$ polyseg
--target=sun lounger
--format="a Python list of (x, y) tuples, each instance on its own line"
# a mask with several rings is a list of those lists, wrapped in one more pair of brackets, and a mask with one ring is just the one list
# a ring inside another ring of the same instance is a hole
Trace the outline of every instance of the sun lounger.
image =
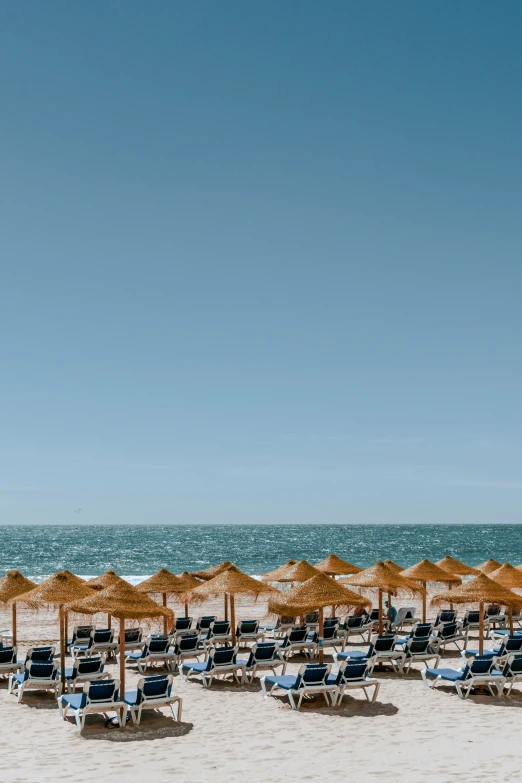
[(254, 643), (264, 639), (264, 631), (260, 629), (259, 622), (256, 620), (243, 620), (237, 625), (236, 632), (236, 639), (240, 646), (244, 646), (251, 642)]
[(374, 638), (367, 651), (353, 650), (338, 653), (334, 656), (338, 662), (346, 660), (357, 661), (367, 660), (370, 673), (377, 664), (390, 663), (392, 667), (396, 672), (400, 672), (405, 658), (405, 654), (403, 649), (397, 647), (397, 636), (393, 634), (386, 634)]
[(364, 641), (365, 639), (369, 645), (373, 628), (373, 622), (368, 615), (361, 615), (359, 616), (347, 616), (344, 621), (343, 629), (347, 642), (351, 636), (361, 636)]
[[(143, 644), (143, 632), (141, 628), (137, 627), (138, 628), (125, 629), (125, 643), (124, 641), (125, 652), (129, 651), (138, 650), (142, 648)], [(118, 636), (118, 652), (121, 647), (121, 640)]]
[[(480, 628), (480, 612), (473, 610), (466, 611), (462, 620), (462, 627), (471, 630), (476, 630)], [(486, 633), (489, 629), (489, 624), (487, 616), (485, 612), (483, 614), (483, 626)]]
[(230, 622), (223, 620), (215, 620), (211, 622), (207, 632), (202, 634), (200, 640), (204, 648), (206, 649), (210, 646), (215, 646), (219, 644), (227, 646), (231, 640), (231, 635)]
[[(490, 650), (484, 650), (482, 655), (497, 658), (497, 664), (499, 659), (503, 659), (512, 654), (522, 654), (522, 636), (516, 636), (504, 636), (500, 645), (497, 646)], [(479, 649), (466, 649), (461, 652), (462, 657), (465, 659), (479, 655)]]
[(262, 642), (258, 643), (254, 643), (251, 649), (248, 659), (237, 661), (245, 665), (245, 679), (252, 682), (257, 672), (263, 670), (271, 670), (275, 676), (277, 667), (281, 667), (281, 675), (286, 673), (287, 662), (281, 655), (279, 645), (275, 642)]
[(457, 614), (456, 610), (442, 610), (437, 616), (433, 626), (436, 628), (442, 625), (450, 623), (455, 623), (457, 619)]
[(181, 669), (183, 662), (187, 659), (200, 658), (198, 657), (205, 654), (205, 660), (207, 659), (207, 655), (204, 649), (199, 644), (200, 636), (198, 632), (190, 632), (178, 637), (177, 641), (174, 642), (174, 646), (172, 651), (173, 655), (173, 668)]
[[(334, 684), (328, 684), (327, 679), (331, 669), (331, 664), (303, 664), (300, 668), (297, 675), (267, 675), (261, 678), (261, 687), (264, 699), (273, 694), (275, 690), (281, 690), (285, 692), (289, 699), (292, 709), (296, 710), (300, 708), (303, 698), (322, 693), (327, 704), (330, 705), (329, 694), (332, 706), (337, 701), (338, 687)], [(267, 692), (267, 685), (270, 689)]]
[[(497, 659), (497, 667), (501, 671), (502, 677), (502, 682), (499, 684), (498, 689), (499, 695), (503, 695), (510, 696), (513, 686), (518, 682), (522, 681), (522, 654), (515, 654), (513, 655), (509, 655), (505, 661), (503, 666), (499, 668), (499, 663)], [(504, 695), (504, 689), (507, 688), (507, 691)]]
[[(92, 680), (105, 679), (110, 677), (109, 673), (104, 671), (105, 656), (103, 655), (98, 657), (88, 657), (75, 660), (73, 668), (65, 668), (65, 675), (67, 691), (72, 694), (78, 685)], [(61, 669), (58, 669), (58, 676), (61, 677)]]
[(120, 727), (125, 726), (127, 711), (127, 705), (119, 697), (119, 679), (113, 679), (83, 684), (83, 693), (62, 695), (57, 699), (60, 717), (66, 720), (69, 710), (73, 711), (79, 731), (84, 729), (86, 715), (92, 713), (100, 713), (105, 715), (112, 712), (116, 713)]
[(467, 643), (468, 629), (463, 627), (455, 621), (454, 623), (440, 624), (436, 630), (436, 635), (430, 637), (433, 648), (437, 653), (444, 649), (450, 644), (454, 644), (457, 649), (460, 650), (459, 643), (462, 643), (462, 649), (464, 649)]
[(61, 693), (61, 682), (58, 676), (57, 662), (51, 661), (44, 662), (29, 660), (26, 664), (23, 672), (19, 673), (14, 673), (10, 675), (8, 686), (8, 692), (13, 693), (17, 690), (18, 702), (21, 702), (25, 691), (30, 689), (35, 690), (53, 690), (57, 696)]
[(496, 627), (505, 628), (508, 620), (508, 617), (506, 613), (502, 611), (501, 607), (497, 605), (489, 605), (486, 609), (486, 614), (488, 626), (491, 628)]
[(288, 632), (280, 644), (279, 648), (283, 657), (287, 659), (294, 654), (301, 653), (310, 658), (316, 658), (318, 651), (318, 643), (308, 638), (309, 630), (307, 626), (303, 626), (294, 628)]
[(67, 647), (68, 649), (72, 648), (75, 644), (86, 645), (88, 644), (91, 634), (94, 629), (93, 625), (80, 625), (73, 628), (72, 636), (71, 640), (67, 640)]
[(95, 656), (101, 653), (106, 653), (112, 655), (118, 646), (114, 639), (114, 629), (93, 629), (88, 640), (84, 643), (76, 643), (70, 647), (72, 656), (76, 657), (80, 655)]
[(217, 618), (214, 616), (202, 616), (197, 619), (196, 625), (196, 630), (200, 632), (203, 636), (207, 633), (209, 629), (211, 624)]
[(13, 637), (13, 632), (9, 629), (0, 629), (0, 644), (2, 644), (11, 645)]
[(166, 706), (170, 707), (172, 713), (173, 719), (179, 722), (181, 720), (182, 706), (182, 698), (172, 694), (173, 676), (172, 674), (141, 678), (138, 682), (137, 691), (125, 692), (125, 703), (130, 711), (132, 721), (136, 724), (140, 724), (142, 711), (145, 709), (155, 709)]
[[(346, 643), (346, 637), (344, 633), (338, 633), (338, 627), (336, 624), (330, 625), (324, 627), (322, 644), (323, 648), (331, 647), (335, 649), (340, 648), (344, 651)], [(308, 634), (308, 639), (320, 645), (319, 632), (315, 631)]]
[[(338, 690), (336, 704), (339, 705), (346, 691), (357, 688), (363, 690), (365, 697), (368, 701), (375, 702), (380, 686), (380, 682), (376, 679), (370, 677), (370, 670), (366, 660), (358, 661), (353, 661), (347, 660), (340, 663), (337, 674), (329, 674), (327, 678), (327, 684), (335, 685)], [(368, 697), (367, 688), (373, 688), (373, 694), (371, 699)]]
[(17, 646), (12, 646), (10, 647), (2, 647), (0, 650), (0, 676), (10, 675), (22, 671), (23, 667), (23, 664), (17, 660)]
[[(169, 637), (154, 636), (156, 637), (149, 637), (142, 646), (141, 650), (125, 652), (125, 661), (131, 663), (136, 663), (139, 673), (144, 674), (149, 666), (156, 664), (160, 664), (172, 671), (175, 665), (176, 655), (170, 648), (171, 643)], [(118, 663), (121, 653), (117, 653), (117, 657)]]
[(433, 635), (433, 625), (430, 623), (417, 623), (412, 629), (408, 636), (402, 636), (398, 637), (397, 643), (400, 645), (406, 645), (409, 639), (414, 638), (419, 639), (424, 638), (428, 638)]
[(274, 638), (283, 638), (296, 624), (296, 617), (292, 616), (279, 616), (275, 625), (260, 625), (260, 629), (267, 632), (272, 632)]
[(398, 632), (402, 631), (404, 627), (413, 626), (417, 622), (416, 617), (416, 607), (399, 607), (395, 620), (391, 624), (391, 632)]
[(427, 668), (421, 671), (422, 678), (426, 687), (435, 687), (439, 682), (454, 685), (460, 698), (465, 699), (474, 687), (486, 686), (493, 696), (497, 695), (500, 682), (498, 678), (502, 676), (500, 672), (495, 670), (495, 659), (487, 656), (479, 656), (470, 659), (462, 669), (457, 670), (450, 668)]
[(183, 663), (179, 670), (182, 680), (185, 675), (189, 677), (194, 674), (201, 677), (202, 682), (205, 687), (210, 687), (214, 678), (231, 674), (237, 682), (243, 683), (245, 675), (245, 667), (244, 663), (237, 661), (238, 646), (233, 647), (229, 647), (213, 648), (210, 650), (208, 660), (203, 662)]
[(179, 637), (181, 635), (189, 633), (191, 629), (193, 618), (191, 617), (179, 617), (175, 619), (174, 627), (169, 635), (174, 643)]
[(50, 646), (34, 647), (27, 648), (26, 657), (24, 662), (27, 663), (29, 660), (41, 662), (52, 662), (55, 656), (56, 652), (56, 647), (53, 645)]
[(405, 657), (403, 662), (401, 671), (405, 673), (409, 672), (414, 662), (423, 662), (427, 665), (428, 661), (435, 660), (434, 667), (438, 667), (440, 660), (440, 655), (432, 650), (430, 637), (411, 637), (404, 647), (404, 651)]

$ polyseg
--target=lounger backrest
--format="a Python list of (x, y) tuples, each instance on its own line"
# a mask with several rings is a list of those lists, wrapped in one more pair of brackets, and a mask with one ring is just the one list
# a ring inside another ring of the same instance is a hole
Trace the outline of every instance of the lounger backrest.
[(476, 675), (487, 674), (494, 666), (495, 661), (494, 658), (486, 656), (476, 656), (469, 665), (470, 675)]
[(85, 703), (110, 703), (118, 700), (118, 694), (119, 682), (116, 678), (111, 680), (102, 680), (84, 684), (84, 689)]
[(208, 630), (212, 622), (216, 619), (215, 616), (203, 616), (198, 619), (196, 626), (197, 630)]
[(337, 617), (330, 617), (324, 619), (324, 623), (323, 623), (325, 628), (333, 625), (337, 627), (339, 626), (339, 618)]
[(330, 640), (335, 638), (336, 637), (337, 629), (337, 625), (335, 624), (333, 625), (324, 627), (323, 638), (325, 640)]
[(376, 653), (385, 652), (393, 650), (395, 644), (397, 639), (396, 635), (389, 634), (385, 634), (377, 637), (373, 644), (374, 646), (374, 650)]
[(209, 631), (209, 636), (224, 635), (228, 635), (230, 632), (230, 622), (223, 620), (218, 621), (214, 621), (210, 624)]
[(377, 609), (372, 609), (370, 617), (372, 621), (376, 621), (379, 620), (379, 610)]
[(279, 625), (290, 625), (294, 624), (296, 620), (296, 616), (288, 616), (282, 615), (278, 620)]
[(439, 631), (439, 636), (444, 639), (452, 637), (456, 635), (457, 629), (457, 624), (454, 622), (445, 624)]
[(55, 646), (48, 646), (46, 647), (42, 647), (28, 648), (26, 656), (26, 661), (31, 660), (36, 661), (40, 661), (45, 662), (52, 661), (54, 656), (55, 650)]
[(359, 628), (365, 624), (366, 618), (363, 616), (357, 616), (355, 617), (347, 617), (345, 620), (345, 628), (352, 629)]
[(17, 647), (16, 646), (12, 647), (3, 647), (0, 650), (0, 664), (10, 664), (16, 662), (17, 651)]
[(337, 677), (336, 684), (339, 685), (345, 682), (359, 681), (366, 678), (367, 674), (368, 665), (367, 661), (360, 662), (344, 661), (340, 665)]
[(480, 612), (478, 611), (468, 611), (466, 614), (466, 618), (469, 623), (478, 623), (480, 620)]
[(236, 647), (230, 646), (215, 649), (209, 657), (208, 662), (211, 666), (207, 666), (207, 670), (211, 669), (214, 666), (222, 666), (231, 664), (235, 662), (237, 652)]
[(91, 638), (94, 644), (109, 644), (113, 642), (114, 636), (114, 629), (97, 629), (92, 632)]
[(172, 675), (158, 675), (156, 676), (152, 676), (141, 679), (138, 684), (138, 693), (137, 704), (141, 703), (143, 697), (152, 699), (156, 699), (170, 695), (172, 684)]
[(494, 605), (489, 605), (486, 609), (486, 614), (488, 617), (491, 616), (496, 616), (500, 614), (501, 612), (501, 608), (499, 605), (495, 605), (493, 604)]
[(429, 637), (423, 637), (417, 638), (412, 636), (407, 642), (405, 650), (407, 654), (422, 654), (426, 653), (430, 643)]
[[(134, 628), (132, 629), (125, 629), (125, 643), (134, 643), (142, 641), (142, 628)], [(121, 643), (121, 640), (118, 641)]]
[(451, 623), (455, 622), (456, 618), (456, 614), (457, 614), (455, 610), (444, 610), (440, 612), (437, 618), (436, 624), (445, 623)]
[(512, 655), (507, 660), (502, 673), (506, 677), (511, 677), (522, 674), (522, 655)]
[(196, 650), (198, 646), (199, 640), (199, 633), (192, 633), (180, 637), (175, 647), (176, 654), (183, 652), (188, 652)]
[(304, 622), (307, 624), (314, 624), (318, 622), (319, 618), (319, 613), (318, 611), (307, 614), (304, 618)]
[(522, 637), (516, 636), (509, 636), (507, 640), (504, 641), (504, 648), (506, 652), (514, 652), (522, 650)]
[(46, 680), (55, 680), (57, 677), (57, 664), (54, 662), (45, 662), (29, 660), (26, 664), (24, 675), (25, 680), (31, 679)]
[(93, 674), (103, 672), (104, 668), (103, 658), (99, 657), (92, 657), (88, 658), (79, 659), (73, 669), (73, 679), (79, 675)]
[(168, 637), (156, 637), (150, 638), (147, 642), (148, 652), (152, 654), (161, 654), (167, 652), (170, 644), (170, 641)]
[(331, 668), (331, 664), (305, 664), (300, 667), (294, 688), (298, 689), (304, 687), (324, 685)]
[(419, 623), (411, 633), (411, 637), (420, 638), (428, 637), (432, 634), (433, 628), (432, 623)]
[(72, 643), (79, 642), (87, 642), (90, 637), (93, 630), (93, 625), (84, 625), (82, 626), (76, 626), (73, 631), (72, 638)]
[(291, 630), (287, 637), (290, 644), (299, 643), (305, 641), (307, 637), (308, 631), (307, 627), (303, 627), (299, 628), (295, 628)]
[(248, 660), (247, 666), (252, 666), (258, 662), (264, 661), (264, 662), (272, 660), (276, 658), (277, 646), (275, 643), (269, 642), (255, 644), (253, 645)]
[(180, 631), (189, 630), (191, 626), (193, 617), (180, 617), (176, 618), (175, 627), (175, 631)]
[(256, 620), (243, 620), (237, 627), (237, 635), (248, 634), (254, 634), (258, 632), (259, 626), (259, 622)]

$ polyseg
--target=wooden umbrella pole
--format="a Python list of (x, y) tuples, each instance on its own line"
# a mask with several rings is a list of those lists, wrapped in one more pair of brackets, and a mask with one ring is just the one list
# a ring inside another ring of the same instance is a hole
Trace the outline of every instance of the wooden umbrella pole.
[[(163, 633), (165, 637), (168, 635), (168, 627), (167, 625), (168, 621), (166, 616), (164, 616), (163, 621)], [(167, 594), (163, 592), (163, 606), (167, 608)]]
[[(120, 657), (119, 664), (119, 675), (120, 683), (119, 700), (123, 703), (125, 696), (125, 620), (120, 617), (120, 626), (119, 635), (120, 639), (119, 652)], [(123, 717), (123, 710), (122, 715)]]
[(224, 597), (224, 618), (226, 622), (228, 619), (228, 608), (227, 595), (225, 592)]
[(331, 610), (332, 613), (331, 616), (333, 618), (335, 617), (336, 609), (336, 605), (332, 605)]
[(189, 609), (188, 604), (189, 603), (185, 602), (185, 617), (187, 618), (189, 615)]
[(383, 635), (383, 610), (382, 591), (379, 587), (378, 594), (378, 600), (379, 622), (379, 635)]
[(479, 655), (483, 655), (484, 641), (484, 603), (480, 601), (479, 606)]
[(323, 607), (320, 607), (319, 612), (319, 663), (323, 664), (324, 662), (324, 612)]
[(110, 631), (111, 627), (111, 617), (110, 613), (107, 617), (107, 627)]
[(64, 638), (65, 626), (65, 611), (63, 605), (60, 605), (59, 611), (60, 629), (60, 667), (61, 675), (62, 691), (65, 692), (65, 642)]
[(14, 601), (12, 604), (12, 632), (13, 646), (16, 646), (17, 642), (17, 623), (16, 608), (16, 604)]
[(513, 610), (511, 605), (508, 609), (509, 616), (510, 634), (511, 635), (515, 634), (514, 633), (513, 616)]
[(67, 609), (66, 611), (64, 607), (64, 634), (65, 644), (67, 648), (68, 632), (68, 614)]
[[(451, 582), (449, 583), (448, 584), (448, 590), (451, 591), (453, 586)], [(453, 604), (451, 601), (449, 605), (451, 611), (452, 609), (453, 611)]]
[(427, 598), (426, 593), (426, 581), (423, 581), (422, 584), (424, 591), (422, 601), (423, 622), (424, 623), (426, 623), (426, 602)]
[[(232, 643), (234, 647), (236, 644), (236, 638), (235, 615), (235, 608), (234, 595), (230, 594), (229, 598), (230, 604), (230, 616), (232, 636)], [(226, 599), (226, 594), (225, 597)]]

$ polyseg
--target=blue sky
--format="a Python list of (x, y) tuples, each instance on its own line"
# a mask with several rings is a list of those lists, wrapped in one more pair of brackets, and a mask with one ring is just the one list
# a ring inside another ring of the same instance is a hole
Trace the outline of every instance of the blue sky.
[(521, 290), (522, 127), (520, 35), (522, 8), (519, 2), (310, 2), (104, 2), (48, 2), (0, 3), (0, 66), (3, 76), (0, 123), (1, 289), (0, 521), (4, 523), (102, 523), (517, 522), (522, 521)]

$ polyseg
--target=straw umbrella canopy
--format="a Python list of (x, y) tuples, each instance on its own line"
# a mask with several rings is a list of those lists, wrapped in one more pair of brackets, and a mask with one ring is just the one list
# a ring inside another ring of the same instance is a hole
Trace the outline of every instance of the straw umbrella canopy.
[(454, 558), (448, 555), (434, 564), (447, 571), (451, 574), (465, 576), (478, 575), (479, 571)]
[(72, 600), (81, 600), (86, 597), (92, 595), (93, 591), (81, 580), (66, 572), (60, 572), (55, 574), (29, 591), (17, 596), (14, 601), (37, 607), (45, 605), (59, 606), (60, 644), (60, 666), (62, 686), (65, 686), (65, 659), (66, 629), (65, 624), (66, 604)]
[(482, 563), (475, 566), (476, 570), (484, 574), (488, 575), (499, 568), (501, 567), (501, 563), (491, 558), (486, 561)]
[(33, 589), (37, 584), (23, 576), (21, 572), (17, 570), (9, 570), (6, 574), (0, 581), (0, 602), (5, 603), (11, 603), (12, 615), (12, 632), (13, 646), (17, 643), (16, 636), (17, 638), (16, 604), (13, 599)]
[(295, 616), (302, 616), (312, 611), (319, 610), (319, 629), (320, 663), (324, 660), (323, 644), (324, 628), (324, 607), (332, 605), (342, 606), (348, 608), (352, 606), (371, 606), (371, 602), (352, 590), (342, 586), (324, 573), (319, 574), (300, 584), (285, 594), (274, 595), (269, 599), (268, 610), (278, 614), (287, 614)]
[(422, 600), (423, 623), (426, 623), (426, 588), (427, 582), (434, 582), (447, 584), (449, 589), (452, 584), (461, 584), (462, 581), (460, 577), (452, 574), (437, 566), (427, 559), (423, 559), (422, 561), (402, 571), (400, 576), (420, 582), (424, 590)]
[(235, 615), (235, 596), (239, 594), (245, 594), (257, 597), (264, 594), (279, 594), (277, 589), (249, 576), (235, 566), (231, 566), (211, 580), (188, 591), (183, 596), (183, 600), (202, 601), (211, 596), (222, 594), (229, 597), (230, 606), (232, 641), (235, 646), (236, 640)]
[(383, 592), (390, 594), (395, 594), (398, 589), (405, 589), (413, 593), (422, 592), (422, 588), (415, 582), (407, 579), (391, 567), (386, 565), (384, 562), (380, 561), (357, 574), (339, 580), (340, 583), (365, 588), (373, 588), (378, 589), (379, 611), (379, 633), (382, 634), (383, 630), (383, 604), (382, 600)]
[[(144, 593), (162, 593), (163, 606), (167, 606), (167, 594), (177, 594), (185, 592), (186, 589), (183, 582), (176, 576), (163, 567), (158, 572), (148, 579), (140, 583), (136, 587), (136, 591)], [(167, 626), (167, 618), (164, 616), (164, 635), (166, 636), (168, 631)]]
[[(121, 577), (113, 570), (109, 570), (97, 577), (95, 577), (87, 581), (87, 585), (94, 590), (100, 591), (114, 584), (123, 583), (127, 585), (131, 584)], [(107, 618), (107, 627), (111, 629), (111, 615), (109, 614)]]
[[(522, 589), (522, 573), (520, 570), (509, 563), (505, 563), (498, 569), (489, 574), (489, 578), (500, 584), (504, 587), (511, 590), (518, 589)], [(509, 605), (508, 609), (510, 625), (510, 632), (512, 635), (514, 631), (513, 622), (513, 607)], [(519, 605), (522, 605), (522, 598), (521, 596)]]
[(219, 574), (234, 565), (229, 561), (223, 561), (223, 562), (198, 572), (192, 572), (191, 575), (205, 581), (212, 579)]
[(304, 582), (313, 577), (318, 575), (321, 572), (311, 565), (306, 560), (302, 560), (282, 568), (282, 572), (276, 580), (271, 579), (270, 581), (275, 581), (282, 583)]
[(289, 559), (286, 563), (269, 572), (262, 574), (261, 577), (262, 580), (268, 582), (277, 582), (280, 575), (284, 576), (289, 567), (295, 565), (297, 561), (293, 559)]
[[(198, 579), (189, 573), (185, 571), (178, 577), (180, 583), (180, 587), (184, 587), (182, 591), (183, 594), (202, 584), (201, 580)], [(185, 613), (185, 617), (189, 617), (189, 606), (188, 601), (184, 600)]]
[(393, 561), (391, 559), (387, 559), (383, 561), (385, 565), (392, 569), (393, 570), (398, 573), (402, 572), (404, 570), (403, 567), (397, 564)]
[(125, 695), (125, 620), (130, 619), (139, 620), (160, 617), (165, 617), (172, 620), (173, 616), (172, 610), (158, 604), (144, 594), (139, 592), (124, 580), (120, 580), (102, 590), (97, 591), (82, 599), (71, 600), (68, 607), (70, 611), (82, 614), (89, 614), (106, 613), (119, 620), (120, 656), (120, 694)]
[(340, 558), (336, 555), (332, 553), (326, 558), (314, 566), (319, 571), (330, 576), (338, 576), (349, 575), (359, 573), (362, 569)]
[(439, 606), (447, 602), (462, 604), (479, 603), (479, 654), (483, 654), (484, 620), (484, 603), (494, 603), (510, 607), (520, 605), (521, 600), (519, 596), (481, 572), (478, 576), (454, 590), (435, 595), (431, 601), (433, 605)]

